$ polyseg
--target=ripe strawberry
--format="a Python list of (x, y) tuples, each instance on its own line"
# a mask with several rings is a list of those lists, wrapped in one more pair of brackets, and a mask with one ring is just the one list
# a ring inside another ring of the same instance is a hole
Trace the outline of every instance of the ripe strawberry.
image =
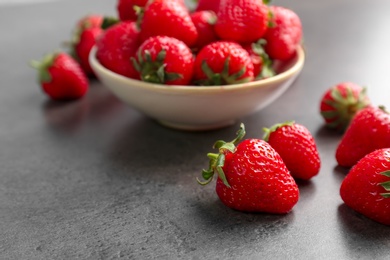
[(198, 33), (195, 26), (192, 21), (188, 10), (181, 0), (152, 0), (147, 3), (140, 26), (141, 29), (140, 36), (142, 42), (148, 38), (154, 36), (167, 36), (179, 39), (189, 46), (191, 47), (197, 42)]
[(271, 77), (275, 75), (275, 71), (272, 67), (273, 62), (272, 61), (269, 57), (267, 53), (264, 51), (263, 46), (265, 44), (265, 40), (261, 39), (257, 42), (243, 45), (243, 47), (249, 54), (253, 64), (254, 68), (254, 75), (255, 79), (260, 79), (267, 78)]
[(362, 158), (373, 151), (378, 149), (390, 147), (390, 114), (382, 107), (370, 106), (369, 106), (357, 112), (343, 136), (336, 150), (336, 160), (340, 166), (350, 167), (354, 165)]
[(320, 112), (325, 121), (327, 127), (343, 131), (347, 128), (351, 120), (358, 110), (360, 110), (370, 104), (370, 100), (366, 94), (366, 89), (354, 83), (350, 82), (342, 82), (332, 87), (325, 92), (321, 100), (320, 108)]
[(390, 148), (385, 148), (374, 151), (362, 158), (350, 171), (343, 181), (340, 188), (340, 195), (345, 204), (354, 210), (373, 220), (386, 225), (390, 225)]
[(138, 7), (143, 8), (149, 0), (118, 0), (117, 3), (117, 10), (118, 16), (121, 21), (137, 21), (138, 17), (138, 15), (135, 9), (136, 8)]
[(319, 173), (321, 163), (315, 140), (307, 128), (292, 121), (284, 123), (277, 124), (268, 129), (264, 128), (265, 133), (264, 140), (266, 141), (279, 153), (290, 172), (293, 177), (305, 180), (308, 180), (315, 176)]
[(221, 1), (217, 15), (217, 21), (215, 25), (215, 30), (218, 36), (223, 40), (234, 41), (241, 43), (247, 43), (254, 42), (263, 37), (267, 29), (268, 19), (268, 7), (260, 0), (221, 0)]
[(78, 20), (73, 30), (72, 34), (71, 43), (66, 43), (70, 49), (70, 53), (74, 59), (79, 62), (82, 68), (87, 76), (92, 76), (93, 72), (89, 64), (88, 57), (90, 51), (95, 44), (97, 39), (103, 31), (101, 28), (103, 24), (104, 18), (102, 15), (95, 14), (91, 14), (85, 16)]
[(237, 132), (237, 136), (232, 142), (217, 141), (213, 147), (219, 150), (219, 154), (209, 153), (210, 165), (208, 170), (203, 170), (202, 175), (205, 181), (197, 181), (203, 185), (210, 183), (215, 172), (219, 173), (216, 185), (216, 192), (220, 199), (226, 206), (240, 211), (255, 212), (263, 212), (281, 214), (288, 213), (292, 209), (299, 199), (299, 191), (297, 186), (279, 154), (265, 141), (258, 139), (247, 139), (240, 142), (245, 134), (244, 124), (241, 124), (241, 129)]
[(89, 87), (89, 83), (87, 78), (80, 66), (71, 56), (63, 52), (56, 52), (56, 53), (45, 55), (41, 61), (32, 61), (30, 65), (38, 70), (39, 82), (44, 92), (51, 98), (55, 100), (64, 100), (77, 99), (83, 97), (86, 93)]
[(136, 22), (126, 21), (114, 25), (105, 30), (96, 44), (97, 48), (96, 58), (97, 58), (103, 66), (112, 71), (119, 74), (130, 78), (139, 79), (139, 75), (130, 60), (135, 54), (139, 45), (138, 36), (139, 38), (139, 31), (136, 25)]
[(217, 35), (215, 34), (214, 25), (217, 19), (217, 18), (214, 12), (210, 11), (198, 11), (191, 14), (191, 18), (197, 30), (198, 34), (197, 42), (195, 43), (193, 47), (198, 50), (199, 50), (206, 45), (212, 42), (217, 41)]
[(86, 29), (90, 28), (94, 28), (101, 27), (101, 26), (103, 22), (104, 18), (102, 15), (96, 14), (90, 14), (83, 17), (78, 21), (74, 30), (74, 34), (79, 34)]
[(144, 81), (161, 84), (180, 85), (188, 85), (192, 79), (194, 62), (193, 54), (187, 45), (178, 39), (166, 36), (155, 36), (148, 39), (138, 48), (136, 57), (132, 59), (134, 66), (140, 74), (140, 78)]
[(77, 61), (79, 62), (83, 70), (87, 76), (91, 76), (94, 74), (92, 69), (89, 63), (89, 54), (92, 48), (96, 43), (97, 39), (100, 37), (104, 30), (99, 27), (92, 27), (94, 28), (90, 28), (83, 30), (76, 42), (73, 43), (73, 50), (72, 52)]
[(287, 60), (294, 56), (296, 52), (297, 48), (301, 42), (302, 34), (302, 27), (301, 22), (299, 17), (296, 13), (289, 9), (283, 7), (277, 6), (271, 6), (270, 10), (272, 14), (272, 17), (270, 22), (271, 26), (264, 35), (264, 39), (268, 42), (265, 46), (265, 50), (272, 59)]
[(194, 76), (195, 82), (201, 85), (222, 85), (233, 84), (252, 81), (254, 77), (253, 65), (250, 57), (247, 51), (240, 45), (234, 42), (222, 41), (217, 41), (203, 47), (197, 55), (195, 61), (194, 69), (195, 73)]
[(196, 6), (195, 12), (202, 11), (213, 11), (214, 13), (218, 13), (219, 7), (221, 0), (199, 0)]

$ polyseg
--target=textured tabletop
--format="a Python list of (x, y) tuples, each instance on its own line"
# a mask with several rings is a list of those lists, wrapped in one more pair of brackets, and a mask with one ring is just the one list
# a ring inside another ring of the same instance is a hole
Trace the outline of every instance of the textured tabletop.
[(204, 187), (197, 184), (196, 179), (207, 165), (207, 154), (216, 139), (231, 139), (239, 124), (217, 130), (204, 132), (189, 132), (173, 130), (162, 126), (119, 101), (97, 80), (92, 80), (89, 93), (79, 101), (63, 103), (51, 102), (44, 96), (36, 82), (36, 72), (28, 66), (28, 62), (60, 47), (62, 42), (68, 40), (75, 22), (87, 13), (115, 14), (115, 1), (97, 0), (68, 0), (33, 3), (0, 5), (0, 144), (0, 259), (290, 259), (390, 259), (390, 229), (356, 213), (344, 205), (339, 195), (339, 187), (348, 170), (337, 167), (334, 153), (341, 136), (325, 129), (318, 111), (321, 95), (330, 86), (343, 81), (351, 81), (366, 86), (373, 103), (390, 106), (390, 33), (390, 0), (314, 0), (276, 1), (272, 4), (289, 7), (300, 15), (304, 29), (304, 44), (307, 56), (303, 70), (295, 82), (280, 98), (263, 110), (239, 120), (247, 126), (247, 137), (262, 137), (262, 128), (288, 120), (295, 120), (309, 129), (316, 140), (322, 161), (320, 174), (308, 182), (298, 182), (301, 197), (291, 213), (284, 215), (256, 214), (238, 212), (224, 206), (215, 195), (214, 184)]

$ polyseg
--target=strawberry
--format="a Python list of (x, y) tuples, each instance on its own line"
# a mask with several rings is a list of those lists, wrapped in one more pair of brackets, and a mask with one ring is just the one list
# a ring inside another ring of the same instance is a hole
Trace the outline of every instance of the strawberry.
[(345, 204), (354, 210), (373, 220), (386, 225), (390, 225), (390, 148), (384, 148), (371, 152), (360, 160), (350, 171), (343, 181), (340, 188), (340, 195)]
[(192, 78), (193, 72), (194, 60), (192, 52), (186, 44), (178, 39), (166, 36), (155, 36), (148, 39), (138, 48), (136, 58), (132, 59), (134, 66), (140, 74), (140, 78), (144, 81), (161, 84), (180, 85), (188, 85)]
[(263, 212), (279, 214), (289, 213), (292, 209), (299, 199), (299, 191), (297, 185), (288, 170), (279, 154), (265, 141), (258, 139), (248, 139), (241, 141), (245, 134), (244, 126), (242, 123), (240, 129), (237, 133), (237, 137), (232, 142), (217, 141), (213, 147), (219, 150), (218, 154), (209, 153), (210, 162), (208, 170), (203, 170), (202, 175), (205, 181), (197, 181), (203, 185), (210, 183), (215, 172), (219, 173), (216, 185), (216, 192), (220, 199), (226, 206), (240, 211), (255, 212)]
[(141, 29), (140, 36), (142, 42), (152, 36), (167, 36), (179, 39), (189, 46), (191, 47), (196, 43), (198, 35), (197, 30), (190, 17), (189, 11), (181, 0), (151, 0), (146, 4), (140, 26)]
[(215, 25), (215, 30), (217, 34), (222, 40), (235, 41), (241, 43), (247, 43), (254, 42), (263, 37), (267, 29), (268, 19), (268, 6), (264, 4), (261, 0), (221, 0), (221, 1), (217, 15), (217, 21)]
[(217, 18), (214, 12), (210, 11), (198, 11), (196, 12), (195, 12), (190, 15), (193, 22), (197, 30), (198, 34), (197, 42), (195, 43), (193, 47), (198, 50), (199, 50), (206, 45), (212, 42), (217, 41), (217, 35), (215, 34), (214, 25), (216, 21)]
[(94, 74), (92, 69), (89, 63), (89, 54), (92, 48), (96, 43), (97, 39), (100, 37), (104, 30), (99, 27), (95, 27), (93, 28), (89, 28), (84, 30), (80, 35), (76, 42), (73, 43), (73, 50), (72, 52), (84, 71), (87, 76), (90, 76)]
[(305, 180), (308, 180), (319, 173), (321, 163), (315, 140), (307, 128), (292, 121), (287, 123), (276, 124), (269, 128), (264, 128), (265, 134), (263, 138), (266, 141), (279, 153), (290, 172), (293, 177)]
[(325, 122), (327, 127), (338, 130), (343, 131), (347, 128), (351, 120), (358, 110), (360, 110), (370, 104), (370, 100), (366, 94), (366, 89), (354, 83), (350, 82), (342, 82), (330, 88), (326, 91), (321, 99), (320, 108), (320, 112)]
[(79, 35), (80, 33), (86, 29), (90, 28), (94, 28), (101, 27), (101, 26), (103, 22), (104, 18), (102, 15), (96, 14), (88, 14), (90, 15), (86, 15), (80, 19), (78, 21), (74, 30), (74, 34)]
[(195, 12), (202, 11), (213, 11), (214, 13), (218, 13), (219, 7), (221, 0), (199, 0), (196, 6)]
[(139, 75), (133, 66), (130, 59), (134, 56), (139, 46), (138, 36), (139, 38), (139, 31), (136, 25), (136, 22), (130, 21), (123, 22), (120, 22), (106, 29), (96, 44), (97, 48), (96, 57), (103, 66), (112, 71), (119, 74), (130, 78), (139, 79)]
[(118, 0), (117, 2), (117, 6), (116, 6), (119, 19), (122, 21), (137, 21), (138, 17), (138, 15), (136, 9), (137, 7), (142, 8), (145, 6), (148, 1), (149, 0)]
[(243, 45), (243, 47), (249, 54), (253, 64), (254, 68), (254, 77), (257, 79), (269, 78), (275, 75), (275, 71), (272, 67), (273, 62), (272, 61), (269, 57), (267, 53), (264, 51), (263, 46), (265, 43), (265, 39), (261, 39), (257, 42)]
[(79, 99), (85, 95), (89, 87), (89, 83), (87, 78), (80, 66), (71, 56), (63, 52), (56, 52), (51, 54), (45, 55), (41, 61), (32, 61), (30, 65), (38, 70), (39, 82), (43, 90), (51, 99), (58, 100), (64, 100)]
[(200, 50), (195, 59), (194, 72), (194, 76), (195, 82), (201, 85), (222, 85), (233, 84), (252, 81), (254, 77), (253, 65), (250, 57), (247, 51), (240, 45), (234, 42), (224, 41), (218, 41), (207, 45)]
[(302, 34), (302, 25), (299, 17), (296, 13), (289, 9), (279, 6), (271, 6), (270, 10), (272, 14), (272, 17), (270, 22), (271, 26), (264, 35), (264, 39), (268, 42), (265, 46), (265, 51), (267, 52), (271, 59), (286, 60), (290, 59), (295, 55), (297, 48), (301, 42)]
[(384, 107), (378, 107), (370, 105), (356, 113), (349, 126), (346, 130), (336, 150), (336, 160), (340, 166), (349, 167), (354, 165), (363, 157), (373, 151), (378, 149), (390, 147), (390, 114), (386, 111)]
[(90, 51), (95, 44), (97, 39), (104, 30), (100, 28), (103, 24), (104, 18), (102, 15), (95, 14), (91, 14), (85, 16), (78, 20), (73, 30), (72, 34), (72, 38), (70, 43), (66, 43), (70, 49), (70, 53), (74, 59), (79, 62), (82, 68), (87, 76), (93, 76), (93, 72), (89, 64), (88, 57)]

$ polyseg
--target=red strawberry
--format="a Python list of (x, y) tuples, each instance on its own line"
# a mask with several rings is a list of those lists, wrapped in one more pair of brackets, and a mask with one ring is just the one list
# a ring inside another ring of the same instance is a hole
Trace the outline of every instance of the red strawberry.
[(192, 78), (193, 72), (194, 60), (192, 52), (186, 44), (178, 39), (166, 36), (155, 36), (148, 39), (138, 48), (136, 58), (132, 59), (135, 67), (140, 74), (140, 78), (144, 81), (162, 84), (179, 85), (188, 85)]
[(213, 11), (214, 13), (218, 13), (219, 7), (221, 0), (199, 0), (196, 7), (195, 11)]
[(188, 10), (181, 0), (150, 0), (146, 6), (144, 12), (140, 27), (141, 29), (140, 37), (142, 42), (152, 36), (167, 36), (179, 39), (189, 46), (191, 47), (197, 42), (198, 33), (195, 26), (192, 21)]
[(214, 12), (210, 11), (198, 11), (191, 14), (191, 18), (197, 30), (198, 34), (197, 43), (193, 45), (195, 49), (199, 50), (206, 45), (212, 42), (217, 41), (217, 35), (215, 34), (214, 25), (216, 21), (217, 18)]
[(315, 140), (307, 128), (302, 125), (292, 122), (285, 122), (287, 123), (277, 124), (268, 129), (264, 129), (265, 132), (264, 139), (266, 141), (279, 153), (290, 172), (293, 177), (305, 180), (308, 180), (319, 173), (321, 163)]
[(371, 105), (357, 112), (343, 136), (336, 150), (336, 160), (340, 166), (350, 167), (356, 164), (361, 158), (375, 150), (390, 147), (390, 114), (382, 107), (376, 107)]
[(348, 82), (343, 82), (332, 87), (325, 92), (321, 100), (320, 108), (320, 112), (325, 121), (327, 127), (343, 131), (347, 128), (351, 120), (356, 113), (358, 111), (370, 104), (370, 100), (366, 94), (365, 88), (362, 87), (354, 83)]
[(103, 22), (104, 18), (102, 15), (96, 14), (90, 14), (83, 17), (78, 21), (74, 30), (74, 33), (77, 34), (81, 34), (82, 31), (89, 28), (94, 28), (101, 27), (101, 26)]
[(97, 39), (103, 31), (100, 27), (103, 25), (104, 17), (101, 15), (95, 14), (91, 14), (83, 17), (77, 21), (75, 28), (73, 29), (72, 38), (69, 46), (70, 48), (70, 53), (80, 64), (82, 68), (87, 76), (92, 76), (93, 72), (89, 64), (88, 57), (89, 53), (91, 49), (95, 44)]
[(195, 59), (194, 78), (196, 82), (201, 85), (222, 85), (233, 84), (252, 81), (254, 77), (253, 66), (251, 59), (247, 51), (240, 45), (234, 42), (222, 41), (218, 41), (207, 45), (199, 51)]
[(64, 100), (77, 99), (83, 97), (86, 93), (89, 87), (89, 83), (87, 78), (80, 66), (71, 56), (63, 52), (59, 52), (57, 53), (49, 54), (43, 57), (42, 61), (32, 61), (31, 65), (39, 71), (39, 82), (41, 85), (44, 92), (51, 98), (57, 100)]
[(234, 41), (242, 43), (247, 43), (254, 42), (263, 37), (267, 29), (268, 19), (268, 7), (260, 0), (221, 0), (221, 1), (217, 15), (217, 21), (215, 25), (215, 30), (218, 36), (223, 40)]
[(135, 54), (139, 45), (138, 36), (139, 38), (139, 30), (137, 29), (136, 22), (129, 21), (125, 22), (121, 22), (112, 26), (105, 30), (96, 44), (97, 48), (96, 58), (97, 58), (103, 66), (112, 71), (119, 74), (130, 78), (139, 79), (139, 75), (130, 60)]
[(93, 27), (95, 28), (89, 28), (84, 30), (81, 34), (77, 40), (77, 42), (74, 42), (73, 49), (72, 53), (74, 53), (75, 57), (80, 64), (86, 75), (92, 75), (94, 74), (92, 69), (89, 63), (89, 54), (92, 48), (96, 43), (97, 39), (100, 37), (104, 30), (98, 27)]
[(236, 210), (252, 212), (263, 212), (280, 214), (287, 213), (292, 209), (299, 199), (299, 191), (297, 186), (279, 154), (265, 141), (258, 139), (247, 139), (240, 142), (246, 133), (242, 124), (240, 129), (237, 133), (237, 137), (232, 142), (217, 141), (214, 146), (219, 150), (218, 154), (209, 153), (210, 162), (210, 166), (208, 170), (204, 170), (202, 175), (205, 180), (204, 182), (198, 181), (199, 183), (204, 185), (211, 182), (215, 171), (219, 174), (216, 185), (216, 192), (222, 202), (227, 206)]
[(275, 71), (272, 67), (272, 61), (266, 53), (263, 48), (264, 43), (266, 42), (262, 39), (261, 39), (257, 42), (243, 45), (243, 47), (249, 54), (253, 64), (254, 68), (254, 77), (257, 79), (269, 78), (275, 75)]
[(265, 50), (272, 59), (287, 60), (294, 56), (296, 52), (298, 46), (300, 45), (302, 36), (302, 27), (301, 22), (299, 17), (296, 13), (289, 9), (283, 7), (277, 6), (271, 6), (270, 10), (272, 14), (272, 18), (270, 22), (271, 26), (264, 35), (264, 39), (268, 42), (265, 46)]
[(385, 225), (390, 225), (390, 148), (377, 150), (363, 157), (350, 171), (343, 181), (340, 188), (340, 193), (341, 197), (347, 206), (369, 218)]
[(138, 7), (143, 8), (149, 0), (118, 0), (117, 3), (117, 12), (120, 20), (125, 21), (129, 20), (132, 21), (137, 21), (138, 17), (138, 15), (135, 9), (136, 8)]

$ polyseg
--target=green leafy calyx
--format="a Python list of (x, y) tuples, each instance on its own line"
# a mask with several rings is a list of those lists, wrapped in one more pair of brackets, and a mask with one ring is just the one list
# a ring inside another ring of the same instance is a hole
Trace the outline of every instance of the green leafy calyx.
[(172, 81), (177, 79), (182, 78), (182, 75), (177, 73), (170, 73), (165, 70), (166, 65), (165, 62), (166, 52), (163, 48), (157, 55), (157, 57), (153, 60), (149, 50), (142, 51), (141, 49), (137, 54), (138, 61), (133, 56), (131, 59), (134, 67), (140, 74), (142, 80), (148, 82), (160, 84), (164, 84), (168, 82), (168, 81)]
[(233, 153), (236, 151), (236, 146), (242, 139), (245, 135), (245, 127), (243, 123), (241, 123), (240, 127), (236, 134), (236, 138), (229, 142), (226, 142), (222, 140), (215, 141), (213, 148), (218, 149), (219, 153), (208, 153), (207, 155), (209, 159), (209, 167), (207, 170), (203, 169), (202, 174), (204, 181), (197, 179), (198, 183), (202, 185), (205, 185), (211, 182), (216, 171), (221, 180), (227, 187), (231, 187), (226, 178), (223, 168), (225, 161), (225, 156), (228, 152)]
[(328, 120), (326, 126), (330, 128), (339, 129), (343, 131), (347, 128), (349, 124), (356, 112), (367, 106), (370, 103), (366, 93), (366, 89), (365, 87), (360, 91), (358, 96), (356, 98), (350, 86), (345, 88), (347, 94), (343, 95), (337, 87), (332, 88), (330, 94), (331, 98), (323, 101), (333, 109), (326, 111), (321, 111), (321, 115)]
[(51, 81), (52, 79), (51, 75), (49, 71), (49, 68), (53, 65), (54, 61), (58, 54), (58, 52), (54, 52), (56, 53), (51, 53), (44, 56), (40, 61), (34, 60), (30, 61), (30, 66), (37, 70), (38, 72), (38, 79), (39, 83), (47, 83)]
[(210, 86), (228, 85), (233, 84), (245, 83), (250, 81), (251, 79), (250, 77), (246, 77), (242, 78), (246, 71), (246, 67), (244, 66), (238, 71), (232, 74), (229, 74), (229, 69), (230, 57), (227, 57), (224, 62), (223, 70), (219, 73), (215, 73), (209, 66), (205, 60), (202, 62), (201, 67), (203, 71), (207, 78), (199, 81), (195, 83), (197, 83), (201, 85)]
[[(390, 180), (385, 182), (379, 183), (379, 185), (383, 187), (387, 192), (381, 193), (381, 197), (382, 196), (385, 198), (390, 198)], [(390, 177), (390, 170), (382, 172), (379, 174), (386, 176), (386, 177)]]

